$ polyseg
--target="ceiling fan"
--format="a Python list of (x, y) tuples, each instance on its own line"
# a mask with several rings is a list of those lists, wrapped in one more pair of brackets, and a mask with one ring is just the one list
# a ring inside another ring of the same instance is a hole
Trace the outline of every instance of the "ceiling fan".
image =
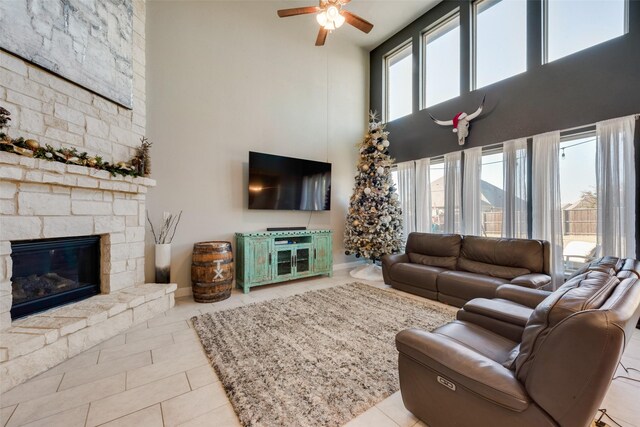
[(343, 6), (351, 1), (349, 0), (319, 0), (319, 6), (302, 7), (278, 10), (278, 17), (287, 17), (308, 14), (316, 14), (316, 19), (320, 27), (315, 46), (323, 46), (329, 32), (338, 28), (345, 22), (368, 34), (374, 26), (364, 19), (344, 9)]

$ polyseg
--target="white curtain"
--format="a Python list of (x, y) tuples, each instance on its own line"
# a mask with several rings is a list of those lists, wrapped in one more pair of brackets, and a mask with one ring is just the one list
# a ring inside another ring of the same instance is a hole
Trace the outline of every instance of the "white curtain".
[(464, 150), (464, 172), (462, 200), (462, 230), (463, 234), (479, 236), (483, 234), (482, 225), (482, 219), (481, 198), (482, 200), (481, 185), (482, 157), (482, 147), (477, 147)]
[(600, 255), (636, 258), (635, 243), (635, 185), (634, 144), (635, 116), (631, 116), (596, 123), (596, 137), (597, 213), (597, 236)]
[(421, 232), (431, 232), (432, 215), (431, 208), (430, 162), (430, 158), (425, 158), (416, 161), (416, 231)]
[(551, 245), (551, 257), (550, 261), (553, 290), (558, 287), (564, 282), (562, 223), (561, 210), (559, 164), (560, 131), (555, 131), (533, 137), (532, 176), (532, 238), (537, 239), (543, 239), (549, 241)]
[(397, 163), (398, 181), (398, 192), (402, 210), (403, 232), (404, 241), (405, 243), (409, 234), (416, 230), (415, 225), (415, 192), (416, 188), (415, 173), (415, 162), (413, 161)]
[(461, 217), (461, 213), (460, 209), (461, 203), (461, 151), (455, 152), (444, 154), (444, 169), (445, 191), (444, 197), (445, 201), (444, 228), (444, 233), (460, 233)]
[(330, 186), (330, 173), (325, 173), (323, 174), (318, 174), (303, 177), (302, 187), (302, 191), (300, 207), (301, 210), (321, 210), (326, 208), (326, 199)]
[(517, 140), (508, 141), (503, 144), (503, 175), (504, 199), (502, 229), (502, 236), (509, 238), (527, 238), (527, 152), (527, 141), (525, 137)]

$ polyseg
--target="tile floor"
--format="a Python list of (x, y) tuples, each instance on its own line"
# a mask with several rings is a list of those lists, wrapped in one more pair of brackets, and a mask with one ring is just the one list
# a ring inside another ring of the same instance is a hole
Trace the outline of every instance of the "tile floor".
[[(213, 304), (197, 304), (190, 298), (178, 299), (175, 307), (163, 315), (152, 319), (125, 332), (65, 362), (0, 396), (0, 426), (41, 426), (54, 427), (131, 426), (144, 427), (167, 426), (204, 426), (227, 427), (240, 425), (219, 381), (210, 365), (188, 320), (192, 316), (211, 311), (222, 310), (260, 301), (352, 282), (346, 271), (335, 273), (333, 278), (322, 277), (256, 289), (246, 296), (236, 290), (228, 300)], [(348, 423), (348, 427), (426, 427), (403, 408), (399, 391)], [(640, 383), (621, 379), (614, 381), (602, 406), (622, 425), (640, 427), (640, 409), (639, 405)], [(640, 367), (640, 331), (636, 331), (623, 360), (626, 366)], [(373, 287), (386, 287), (381, 283), (372, 283)], [(632, 372), (633, 378), (640, 378), (640, 373)]]

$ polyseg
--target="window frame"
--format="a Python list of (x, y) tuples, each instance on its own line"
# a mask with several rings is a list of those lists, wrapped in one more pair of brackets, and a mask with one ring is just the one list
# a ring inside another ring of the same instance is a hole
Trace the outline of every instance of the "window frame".
[[(502, 158), (501, 162), (504, 168), (504, 145), (501, 141), (501, 143), (493, 144), (482, 147), (481, 157), (489, 156), (497, 154), (502, 154)], [(503, 238), (502, 231), (503, 224), (504, 220), (504, 211), (505, 207), (504, 196), (504, 169), (503, 171), (503, 183), (502, 188), (499, 189), (503, 191), (503, 202), (501, 208), (502, 215), (501, 217), (500, 228), (501, 230), (499, 236), (489, 236), (486, 229), (484, 219), (484, 212), (482, 212), (483, 215), (481, 219), (481, 223), (483, 227), (483, 231), (484, 235), (488, 237), (492, 237)], [(483, 181), (482, 176), (482, 172), (481, 170), (480, 178), (481, 182)], [(482, 166), (484, 166), (484, 159), (481, 159)], [(481, 190), (482, 193), (482, 187)]]
[[(384, 55), (382, 63), (383, 69), (383, 107), (382, 122), (387, 123), (390, 121), (389, 116), (389, 69), (391, 60), (395, 57), (403, 53), (405, 49), (410, 53), (406, 56), (413, 55), (413, 46), (412, 39), (408, 39)], [(413, 113), (413, 100), (411, 103), (411, 113)], [(414, 90), (412, 80), (412, 94)], [(399, 61), (405, 58), (404, 57), (397, 60)], [(411, 78), (413, 80), (413, 72)]]
[[(445, 29), (456, 20), (460, 29), (460, 42), (462, 39), (462, 21), (459, 8), (456, 8), (445, 15), (433, 24), (429, 26), (420, 33), (420, 50), (421, 54), (420, 63), (421, 63), (419, 80), (420, 84), (420, 109), (426, 109), (439, 104), (455, 97), (444, 100), (432, 105), (427, 105), (427, 52), (428, 38)], [(462, 95), (461, 85), (462, 79), (462, 63), (460, 63), (458, 75), (458, 84), (459, 88), (457, 98)], [(460, 49), (458, 53), (460, 56)]]
[[(444, 171), (444, 155), (439, 155), (437, 156), (431, 157), (430, 162), (430, 168), (441, 165)], [(433, 228), (434, 223), (433, 222), (433, 213), (431, 213), (432, 222), (432, 228), (431, 233), (442, 234), (444, 233), (444, 229), (442, 228), (438, 231), (434, 231)], [(431, 184), (433, 182), (428, 182), (429, 190), (432, 197), (431, 199), (432, 207), (433, 209), (433, 192)], [(437, 224), (444, 228), (444, 223), (440, 224)], [(445, 177), (443, 171), (443, 184)], [(445, 208), (443, 205), (443, 212)], [(443, 191), (444, 193), (444, 186)]]
[[(470, 22), (470, 36), (471, 40), (470, 57), (470, 92), (504, 81), (509, 78), (525, 73), (529, 72), (528, 55), (528, 49), (529, 37), (528, 26), (525, 27), (525, 68), (523, 71), (482, 86), (478, 86), (477, 78), (478, 62), (478, 55), (477, 36), (478, 24), (477, 20), (478, 12), (478, 6), (483, 3), (492, 4), (496, 4), (506, 0), (473, 0), (471, 5)], [(526, 10), (525, 21), (528, 22), (529, 14), (528, 6), (525, 6)]]
[[(569, 143), (583, 139), (592, 138), (597, 141), (596, 127), (594, 124), (561, 131), (560, 136), (560, 144)], [(565, 254), (565, 250), (567, 245), (566, 236), (592, 236), (592, 234), (587, 234), (579, 233), (573, 234), (567, 233), (566, 227), (567, 223), (563, 208), (561, 215), (561, 220), (562, 226), (561, 228), (563, 239), (562, 257), (565, 270), (565, 279), (578, 269), (567, 269), (568, 266), (576, 267), (577, 261), (568, 258), (581, 258), (580, 255)], [(562, 161), (564, 150), (571, 147), (560, 147), (557, 160)], [(598, 234), (597, 225), (596, 225), (595, 236), (597, 246)], [(597, 186), (597, 176), (596, 183), (595, 195), (598, 197)], [(561, 200), (561, 206), (570, 202)], [(597, 175), (597, 166), (594, 165), (594, 173)], [(597, 157), (597, 142), (595, 144), (596, 155)], [(562, 187), (562, 178), (560, 175), (560, 184)], [(585, 259), (585, 263), (590, 261)], [(596, 223), (597, 224), (597, 216)]]
[[(559, 58), (553, 60), (549, 60), (549, 0), (542, 0), (542, 12), (541, 23), (542, 27), (541, 31), (542, 37), (542, 65), (544, 65), (567, 57), (582, 51), (589, 49), (612, 39), (608, 39), (594, 45), (581, 49)], [(624, 0), (624, 23), (623, 34), (614, 38), (623, 36), (629, 33), (629, 6), (630, 0)], [(480, 2), (484, 0), (476, 0)]]

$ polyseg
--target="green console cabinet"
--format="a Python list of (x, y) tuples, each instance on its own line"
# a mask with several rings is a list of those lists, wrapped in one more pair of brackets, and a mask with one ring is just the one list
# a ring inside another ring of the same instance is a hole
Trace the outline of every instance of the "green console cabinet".
[(332, 232), (328, 230), (305, 230), (303, 231), (288, 231), (266, 232), (236, 233), (236, 282), (238, 287), (243, 289), (243, 293), (248, 293), (251, 287), (263, 285), (317, 275), (332, 275), (333, 264), (332, 255)]

